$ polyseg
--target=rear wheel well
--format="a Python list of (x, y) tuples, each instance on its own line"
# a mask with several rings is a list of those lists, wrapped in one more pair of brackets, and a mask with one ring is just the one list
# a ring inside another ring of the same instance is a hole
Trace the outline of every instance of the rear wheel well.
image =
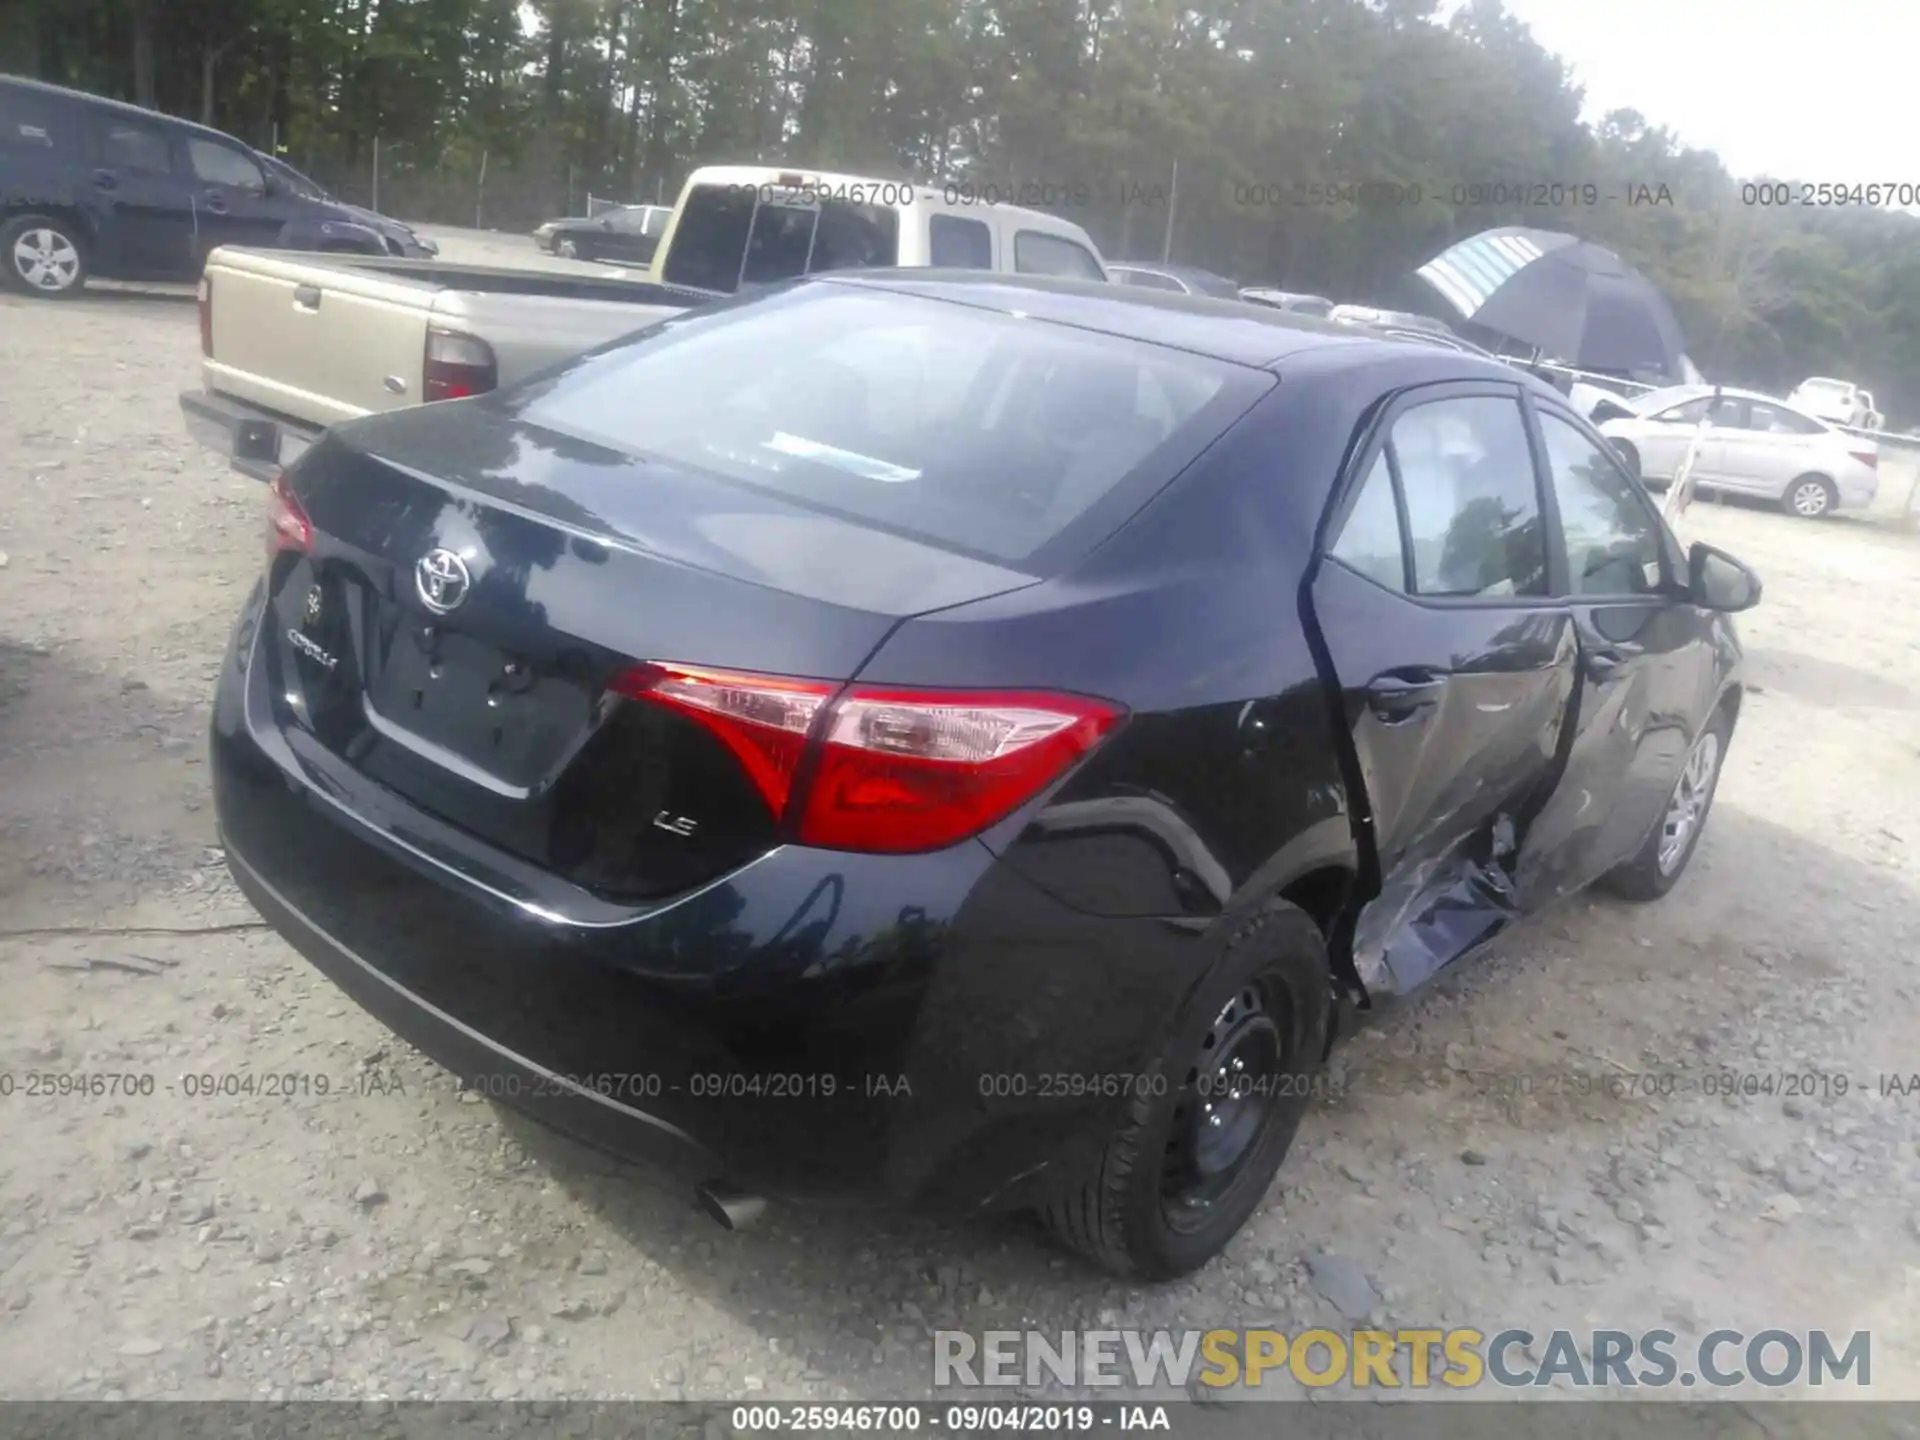
[(1332, 866), (1310, 871), (1295, 879), (1281, 890), (1281, 896), (1307, 914), (1331, 943), (1353, 888), (1353, 873), (1344, 867)]
[(84, 212), (56, 205), (35, 205), (0, 212), (0, 228), (10, 227), (17, 221), (46, 221), (58, 223), (80, 247), (83, 258), (90, 261), (94, 237), (92, 229)]
[[(1324, 939), (1336, 990), (1353, 1000), (1366, 994), (1352, 955), (1353, 907), (1357, 878), (1353, 870), (1335, 865), (1312, 870), (1294, 879), (1279, 891), (1281, 897), (1301, 910), (1314, 923)], [(1328, 1033), (1329, 1050), (1336, 1037), (1337, 1024)]]
[(1743, 699), (1743, 687), (1738, 684), (1730, 685), (1718, 703), (1717, 711), (1725, 713), (1728, 723), (1728, 731), (1729, 737), (1736, 727)]

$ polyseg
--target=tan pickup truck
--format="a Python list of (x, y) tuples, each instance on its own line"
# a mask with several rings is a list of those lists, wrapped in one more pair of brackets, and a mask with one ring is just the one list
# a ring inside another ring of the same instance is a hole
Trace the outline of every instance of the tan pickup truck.
[(736, 292), (830, 269), (927, 266), (1108, 278), (1097, 248), (1081, 227), (1047, 213), (977, 200), (961, 189), (767, 167), (708, 167), (694, 172), (681, 192), (649, 273), (546, 261), (540, 270), (452, 264), (443, 261), (218, 249), (210, 256), (200, 288), (202, 387), (180, 397), (192, 433), (247, 474), (269, 479), (329, 425), (400, 407), (485, 393), (691, 308)]
[(189, 427), (205, 444), (231, 455), (235, 468), (264, 479), (293, 459), (329, 424), (424, 401), (455, 398), (494, 389), (674, 314), (712, 297), (596, 273), (573, 274), (343, 255), (316, 255), (223, 248), (211, 254), (200, 284), (203, 389), (180, 396)]

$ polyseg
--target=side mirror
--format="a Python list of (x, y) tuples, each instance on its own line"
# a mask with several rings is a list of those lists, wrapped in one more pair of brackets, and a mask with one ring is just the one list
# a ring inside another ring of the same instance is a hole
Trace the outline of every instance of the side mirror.
[(1697, 541), (1689, 551), (1689, 597), (1692, 603), (1709, 610), (1731, 613), (1750, 609), (1760, 602), (1763, 587), (1759, 576), (1746, 565), (1725, 552)]

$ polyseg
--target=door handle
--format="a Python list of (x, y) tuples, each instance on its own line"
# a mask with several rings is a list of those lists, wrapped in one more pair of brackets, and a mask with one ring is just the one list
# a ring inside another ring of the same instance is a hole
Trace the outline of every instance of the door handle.
[(224, 196), (212, 195), (205, 198), (205, 208), (211, 213), (217, 215), (226, 215), (230, 209)]
[(1424, 715), (1434, 707), (1447, 683), (1446, 673), (1414, 667), (1382, 673), (1369, 682), (1366, 693), (1369, 706), (1377, 718), (1388, 724), (1404, 723)]
[(317, 312), (322, 302), (323, 292), (318, 286), (310, 284), (300, 284), (294, 289), (293, 296), (294, 307), (310, 313)]
[(1584, 660), (1584, 667), (1588, 678), (1596, 682), (1604, 682), (1615, 677), (1628, 658), (1619, 649), (1607, 648), (1586, 653)]
[(107, 170), (97, 170), (93, 176), (93, 183), (96, 188), (105, 191), (112, 191), (118, 188), (117, 176), (112, 172)]

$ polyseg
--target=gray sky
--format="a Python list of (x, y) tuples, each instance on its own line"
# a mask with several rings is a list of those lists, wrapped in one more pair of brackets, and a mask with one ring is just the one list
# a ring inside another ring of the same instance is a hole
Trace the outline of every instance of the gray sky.
[(1714, 150), (1737, 176), (1764, 173), (1808, 181), (1920, 183), (1920, 0), (1506, 0), (1508, 10), (1530, 25), (1537, 40), (1568, 63), (1586, 94), (1588, 120), (1614, 108), (1636, 108), (1651, 122), (1668, 126), (1689, 144)]

